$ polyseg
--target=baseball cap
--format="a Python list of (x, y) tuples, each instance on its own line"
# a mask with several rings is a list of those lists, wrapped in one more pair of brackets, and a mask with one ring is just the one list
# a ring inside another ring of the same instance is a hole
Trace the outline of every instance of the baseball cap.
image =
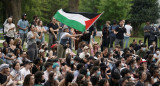
[(44, 49), (40, 49), (39, 52), (40, 53), (44, 52)]
[(55, 44), (54, 44), (50, 47), (53, 48), (57, 45)]

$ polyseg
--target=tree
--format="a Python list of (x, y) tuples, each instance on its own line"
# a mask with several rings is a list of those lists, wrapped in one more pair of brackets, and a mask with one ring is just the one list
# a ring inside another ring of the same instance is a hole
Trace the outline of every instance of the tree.
[(68, 5), (69, 3), (69, 11), (76, 12), (78, 12), (79, 2), (79, 0), (69, 0)]
[(79, 7), (79, 11), (84, 12), (88, 12), (97, 13), (98, 12), (98, 8), (100, 0), (80, 0), (79, 4), (80, 2)]
[(11, 16), (13, 16), (13, 21), (16, 25), (18, 20), (21, 16), (21, 0), (2, 0), (3, 8), (3, 15), (5, 19)]
[(99, 12), (105, 11), (104, 12), (104, 13), (101, 18), (103, 21), (110, 20), (115, 20), (113, 19), (119, 20), (126, 19), (130, 18), (130, 14), (129, 13), (131, 9), (132, 4), (131, 3), (132, 0), (101, 0), (100, 3), (98, 10), (99, 8)]
[(132, 24), (134, 28), (134, 34), (137, 35), (139, 31), (141, 24), (149, 20), (150, 21), (156, 23), (156, 21), (159, 17), (159, 7), (158, 0), (133, 0), (133, 4), (130, 14), (131, 12), (131, 18)]

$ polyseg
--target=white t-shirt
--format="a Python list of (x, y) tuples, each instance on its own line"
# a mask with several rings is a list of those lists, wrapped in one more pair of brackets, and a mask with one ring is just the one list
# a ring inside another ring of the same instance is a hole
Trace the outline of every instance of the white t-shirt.
[(24, 79), (26, 75), (31, 74), (30, 71), (31, 70), (26, 70), (25, 66), (23, 69), (22, 67), (21, 71), (20, 69), (21, 73), (24, 77)]
[(44, 76), (46, 82), (48, 79), (49, 74), (47, 70), (45, 71), (44, 72)]
[[(133, 27), (129, 25), (125, 25), (126, 30), (127, 34), (131, 34), (132, 28)], [(126, 37), (130, 37), (128, 36), (124, 33), (125, 38)]]

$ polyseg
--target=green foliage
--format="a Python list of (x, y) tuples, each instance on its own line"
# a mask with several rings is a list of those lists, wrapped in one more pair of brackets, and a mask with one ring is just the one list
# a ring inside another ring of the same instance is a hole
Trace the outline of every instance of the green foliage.
[(28, 20), (31, 22), (33, 20), (33, 16), (36, 15), (45, 23), (43, 24), (46, 24), (50, 22), (50, 20), (56, 11), (60, 9), (60, 8), (64, 8), (66, 9), (68, 5), (68, 0), (23, 0), (22, 3), (22, 13), (27, 13), (28, 15)]
[(131, 9), (132, 4), (131, 3), (132, 0), (101, 0), (99, 7), (98, 6), (99, 12), (105, 11), (104, 12), (104, 13), (101, 18), (103, 21), (110, 20), (115, 20), (113, 19), (119, 20), (126, 19), (130, 18), (130, 14), (129, 13)]
[(98, 12), (98, 8), (100, 0), (80, 0), (79, 5), (79, 11), (82, 12), (90, 12), (97, 13)]
[(134, 23), (138, 24), (136, 23), (140, 23), (140, 25), (145, 22), (149, 20), (149, 21), (153, 22), (157, 22), (156, 21), (159, 17), (159, 7), (158, 0), (133, 0), (133, 4), (131, 12), (132, 16), (131, 14), (131, 19)]

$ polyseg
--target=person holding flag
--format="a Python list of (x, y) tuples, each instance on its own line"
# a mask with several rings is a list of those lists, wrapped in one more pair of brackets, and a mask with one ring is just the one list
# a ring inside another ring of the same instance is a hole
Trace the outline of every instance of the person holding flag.
[(67, 45), (66, 45), (69, 40), (69, 38), (71, 38), (75, 40), (77, 40), (79, 39), (74, 37), (82, 36), (82, 34), (73, 35), (69, 34), (69, 29), (66, 25), (64, 28), (63, 26), (63, 31), (62, 35), (60, 39), (60, 42), (57, 49), (57, 52), (58, 56), (57, 54), (58, 58), (65, 58), (66, 53)]

